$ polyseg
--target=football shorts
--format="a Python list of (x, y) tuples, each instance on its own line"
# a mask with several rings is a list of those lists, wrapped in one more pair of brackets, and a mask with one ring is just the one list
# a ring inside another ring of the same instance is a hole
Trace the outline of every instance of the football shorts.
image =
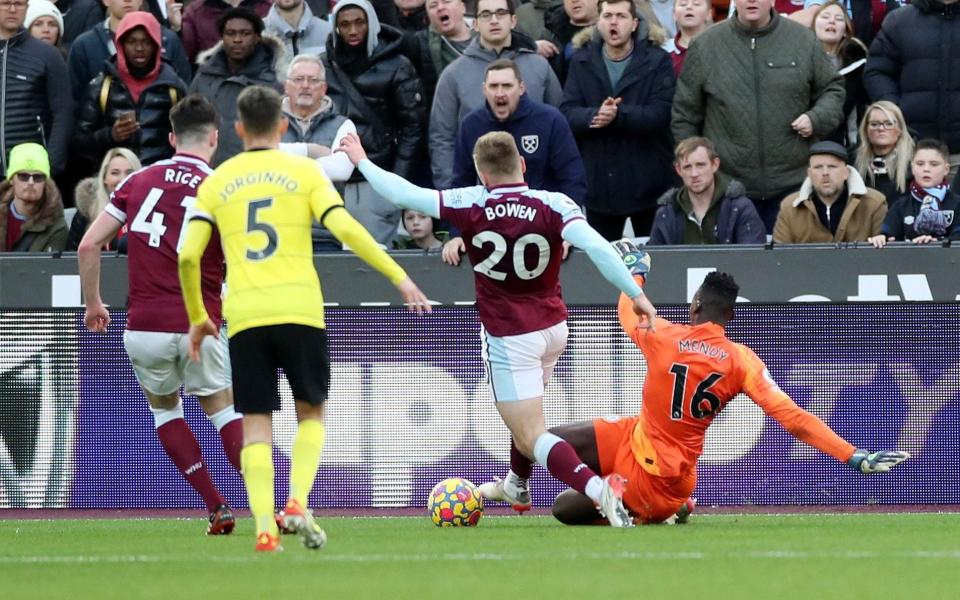
[(632, 452), (631, 439), (639, 417), (622, 417), (601, 418), (593, 420), (601, 476), (618, 473), (627, 480), (626, 489), (623, 497), (624, 505), (638, 521), (645, 523), (659, 523), (673, 515), (694, 491), (697, 476), (695, 468), (682, 477), (668, 478), (654, 476), (641, 467)]
[(482, 357), (487, 373), (492, 396), (496, 402), (507, 402), (542, 397), (545, 386), (550, 379), (558, 359), (565, 348), (568, 334), (567, 323), (564, 321), (548, 328), (520, 335), (499, 337), (491, 335), (481, 326)]
[(249, 328), (239, 332), (230, 339), (230, 355), (233, 366), (234, 400), (236, 410), (241, 413), (264, 414), (281, 409), (278, 385), (278, 369), (282, 369), (289, 383), (295, 400), (305, 401), (314, 406), (322, 405), (326, 400), (329, 389), (330, 375), (330, 361), (325, 330), (311, 326), (295, 324), (282, 324)]
[(201, 346), (201, 359), (198, 364), (189, 359), (189, 339), (186, 333), (178, 333), (126, 330), (123, 337), (124, 346), (131, 361), (136, 378), (142, 387), (152, 394), (160, 396), (175, 393), (182, 384), (187, 395), (208, 396), (225, 389), (231, 385), (231, 366), (228, 356), (227, 339), (223, 330), (218, 338), (206, 337)]

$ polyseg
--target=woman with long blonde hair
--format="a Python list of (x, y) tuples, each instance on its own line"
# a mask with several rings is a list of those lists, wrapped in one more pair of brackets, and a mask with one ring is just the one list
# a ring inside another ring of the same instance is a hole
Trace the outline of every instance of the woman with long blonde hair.
[(904, 116), (899, 107), (890, 101), (877, 101), (867, 107), (859, 128), (860, 138), (862, 142), (856, 152), (855, 167), (869, 187), (876, 189), (885, 195), (889, 205), (907, 191), (911, 178), (911, 162), (914, 152), (915, 143), (908, 131)]
[[(79, 182), (75, 190), (75, 198), (77, 209), (71, 224), (67, 250), (76, 250), (89, 225), (99, 216), (109, 201), (110, 195), (121, 181), (133, 172), (140, 169), (142, 165), (138, 157), (130, 149), (117, 147), (109, 150), (104, 156), (97, 176), (84, 179)], [(110, 244), (110, 249), (116, 249), (117, 239)]]

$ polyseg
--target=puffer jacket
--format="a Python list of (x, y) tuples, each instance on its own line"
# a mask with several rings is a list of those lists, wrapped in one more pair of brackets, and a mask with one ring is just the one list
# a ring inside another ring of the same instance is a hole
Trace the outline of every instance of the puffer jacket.
[[(176, 102), (186, 96), (187, 87), (168, 63), (164, 62), (157, 77), (143, 92), (138, 102), (134, 102), (117, 69), (115, 56), (105, 63), (105, 72), (97, 76), (88, 86), (86, 98), (80, 109), (75, 142), (77, 151), (87, 158), (91, 164), (97, 164), (109, 149), (120, 146), (129, 148), (138, 156), (144, 165), (172, 156), (174, 152), (167, 139), (170, 132), (169, 111)], [(135, 110), (140, 128), (130, 139), (118, 142), (111, 136), (111, 127), (122, 114)], [(101, 95), (108, 76), (109, 78), (105, 109), (101, 110)]]
[(812, 122), (814, 138), (821, 138), (838, 128), (843, 117), (844, 88), (841, 77), (811, 30), (773, 12), (769, 25), (750, 32), (735, 18), (718, 23), (694, 39), (690, 46), (677, 85), (672, 114), (672, 132), (677, 142), (692, 136), (703, 136), (712, 140), (721, 159), (721, 169), (744, 184), (750, 198), (768, 198), (799, 187), (805, 176), (811, 139), (801, 137), (790, 124), (804, 113)]
[(283, 92), (278, 73), (285, 73), (288, 58), (283, 43), (273, 35), (264, 33), (254, 53), (240, 72), (232, 75), (228, 68), (222, 41), (198, 56), (199, 68), (189, 88), (190, 93), (199, 93), (213, 103), (219, 116), (219, 146), (211, 162), (214, 167), (244, 150), (242, 143), (234, 129), (234, 124), (238, 119), (236, 103), (241, 92), (247, 87), (253, 85), (264, 85)]
[[(21, 237), (15, 245), (16, 251), (31, 252), (57, 252), (65, 249), (68, 238), (68, 231), (64, 216), (64, 209), (61, 194), (54, 181), (48, 177), (45, 184), (44, 202), (39, 211), (28, 219), (22, 226)], [(6, 180), (0, 183), (0, 240), (6, 240), (8, 219), (14, 192), (12, 181)], [(25, 247), (19, 246), (26, 243)]]
[(836, 232), (832, 233), (821, 221), (816, 209), (813, 186), (809, 178), (804, 181), (799, 191), (788, 196), (782, 201), (773, 234), (773, 241), (777, 243), (820, 243), (843, 242), (863, 242), (880, 232), (888, 209), (885, 197), (879, 192), (866, 186), (858, 172), (852, 167), (848, 167), (849, 175), (846, 184), (847, 202)]
[[(590, 211), (606, 215), (627, 215), (654, 208), (658, 199), (674, 182), (671, 164), (671, 144), (669, 128), (671, 103), (675, 87), (675, 77), (670, 56), (647, 40), (648, 27), (645, 20), (640, 19), (640, 25), (634, 35), (634, 49), (628, 64), (616, 86), (612, 86), (604, 61), (602, 40), (597, 33), (591, 37), (586, 31), (576, 37), (578, 42), (584, 39), (590, 40), (572, 56), (560, 110), (569, 123), (580, 149), (588, 181), (585, 205)], [(604, 128), (590, 128), (591, 121), (607, 97), (622, 97), (615, 120)]]
[(5, 174), (10, 150), (18, 144), (29, 142), (39, 143), (47, 149), (52, 170), (55, 176), (65, 168), (69, 142), (73, 127), (73, 102), (69, 93), (63, 93), (68, 79), (67, 68), (59, 51), (52, 46), (31, 37), (25, 28), (7, 40), (0, 40), (0, 138), (0, 163)]
[(915, 0), (910, 4), (891, 12), (871, 45), (864, 75), (864, 85), (872, 101), (889, 100), (901, 108), (909, 128), (920, 138), (936, 138), (947, 142), (951, 153), (960, 153), (960, 4), (945, 5), (937, 0)]
[[(368, 106), (362, 108), (341, 80), (347, 75), (336, 63), (336, 53), (331, 50), (342, 42), (336, 33), (331, 34), (323, 60), (326, 68), (328, 94), (341, 114), (353, 121), (370, 159), (379, 166), (408, 179), (413, 178), (423, 155), (426, 121), (420, 81), (412, 64), (402, 52), (403, 34), (395, 28), (379, 24), (376, 15), (367, 3), (354, 0), (341, 0), (334, 8), (332, 19), (345, 7), (361, 8), (367, 12), (371, 35), (379, 32), (375, 40), (368, 40), (369, 67), (349, 80)], [(351, 181), (362, 180), (362, 175), (356, 169)], [(379, 118), (373, 120), (371, 112)]]
[[(738, 181), (729, 179), (721, 173), (717, 173), (715, 196), (722, 196), (714, 203), (719, 204), (715, 232), (716, 244), (762, 244), (766, 242), (766, 229), (762, 220), (750, 200), (745, 195), (745, 187)], [(686, 223), (688, 218), (677, 199), (682, 188), (673, 188), (665, 193), (658, 202), (660, 206), (657, 211), (648, 244), (653, 245), (684, 245)], [(713, 204), (709, 210), (714, 210)]]

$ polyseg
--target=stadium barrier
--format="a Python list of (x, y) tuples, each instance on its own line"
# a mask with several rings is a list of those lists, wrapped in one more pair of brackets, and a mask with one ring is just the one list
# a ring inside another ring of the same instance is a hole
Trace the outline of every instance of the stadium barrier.
[[(706, 273), (715, 268), (732, 272), (742, 286), (743, 302), (728, 330), (731, 338), (754, 348), (784, 390), (858, 447), (908, 449), (915, 457), (889, 476), (866, 478), (794, 440), (746, 398), (735, 399), (717, 419), (707, 439), (696, 493), (701, 502), (720, 505), (847, 504), (960, 504), (960, 467), (955, 449), (960, 422), (959, 251), (953, 248), (803, 248), (761, 249), (657, 249), (648, 291), (666, 318), (685, 321), (685, 303)], [(333, 365), (327, 445), (311, 504), (326, 507), (421, 507), (434, 482), (452, 475), (482, 481), (506, 471), (509, 439), (485, 388), (469, 269), (443, 267), (436, 256), (402, 255), (399, 259), (430, 297), (441, 302), (431, 316), (417, 317), (399, 308), (394, 290), (351, 256), (318, 255), (317, 263), (324, 286)], [(122, 348), (125, 259), (113, 256), (104, 260), (104, 296), (115, 312), (108, 334), (90, 334), (83, 326), (74, 256), (6, 256), (0, 259), (0, 508), (200, 508), (203, 504), (178, 474), (157, 443), (150, 414)], [(638, 412), (646, 364), (616, 323), (615, 294), (580, 254), (564, 265), (564, 293), (570, 303), (570, 341), (547, 393), (546, 412), (550, 424)], [(246, 505), (241, 482), (223, 457), (218, 437), (192, 398), (183, 403), (216, 480), (233, 505)], [(275, 423), (280, 496), (285, 494), (294, 425), (291, 392), (280, 376), (284, 408)], [(532, 481), (534, 504), (547, 505), (562, 488), (538, 467)]]

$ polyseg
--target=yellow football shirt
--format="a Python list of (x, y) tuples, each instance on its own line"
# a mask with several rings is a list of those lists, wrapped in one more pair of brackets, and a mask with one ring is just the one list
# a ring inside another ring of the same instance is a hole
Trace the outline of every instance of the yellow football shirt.
[(252, 327), (290, 323), (324, 328), (322, 291), (313, 261), (311, 226), (314, 218), (320, 219), (328, 209), (343, 205), (342, 199), (314, 161), (269, 149), (243, 152), (223, 163), (200, 185), (192, 218), (208, 219), (219, 229), (227, 265), (227, 292), (224, 302), (224, 313), (231, 335)]

